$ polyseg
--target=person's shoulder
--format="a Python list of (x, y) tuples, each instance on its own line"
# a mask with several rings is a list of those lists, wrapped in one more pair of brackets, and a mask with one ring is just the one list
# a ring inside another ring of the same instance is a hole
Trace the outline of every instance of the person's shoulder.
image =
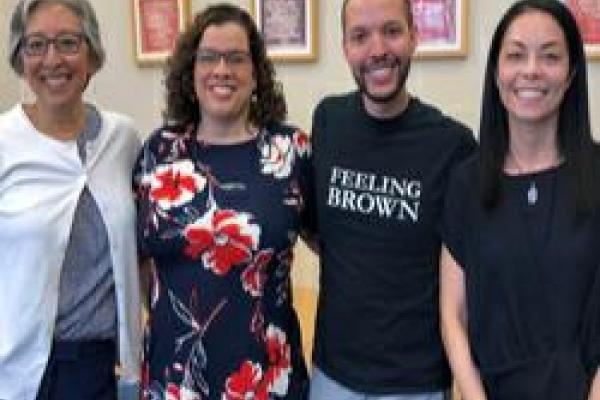
[(176, 141), (182, 144), (192, 139), (194, 135), (192, 127), (184, 127), (176, 125), (164, 124), (158, 127), (149, 133), (144, 141), (144, 147), (153, 150), (157, 150), (165, 145), (169, 145)]
[(110, 110), (104, 110), (94, 106), (99, 113), (103, 121), (110, 123), (113, 126), (117, 128), (131, 130), (135, 130), (135, 124), (133, 119), (129, 116), (125, 114)]
[(478, 150), (476, 150), (470, 155), (466, 158), (458, 163), (451, 173), (452, 179), (459, 182), (464, 185), (471, 185), (478, 181), (479, 172), (480, 168), (480, 154)]
[(260, 131), (264, 139), (268, 139), (276, 137), (282, 138), (295, 147), (299, 154), (304, 154), (308, 149), (310, 141), (309, 135), (302, 129), (295, 125), (285, 122), (273, 122), (267, 125)]
[(140, 138), (134, 121), (130, 116), (114, 111), (101, 109), (94, 105), (88, 105), (96, 110), (101, 120), (102, 128), (111, 141), (114, 140), (131, 149), (136, 153), (140, 145)]
[(355, 106), (357, 98), (357, 91), (352, 92), (344, 93), (328, 95), (320, 100), (316, 108), (335, 109), (342, 109)]
[(27, 126), (25, 115), (21, 104), (16, 104), (9, 109), (0, 113), (0, 142), (12, 143), (22, 137), (22, 135), (18, 133)]
[(10, 108), (1, 112), (0, 113), (0, 124), (5, 127), (8, 123), (8, 126), (12, 125), (17, 120), (22, 119), (22, 108), (20, 104), (16, 104)]
[(414, 107), (417, 111), (417, 113), (423, 121), (427, 121), (428, 124), (450, 134), (473, 136), (473, 132), (467, 125), (442, 111), (439, 107), (415, 97), (412, 100)]
[(261, 130), (270, 136), (275, 134), (281, 136), (287, 136), (291, 137), (296, 135), (305, 133), (305, 131), (297, 125), (293, 123), (287, 122), (270, 122)]

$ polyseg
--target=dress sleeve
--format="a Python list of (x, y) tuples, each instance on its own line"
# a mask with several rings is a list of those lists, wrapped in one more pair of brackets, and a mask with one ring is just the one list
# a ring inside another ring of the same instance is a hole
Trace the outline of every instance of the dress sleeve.
[(311, 144), (309, 135), (301, 130), (296, 130), (293, 134), (293, 140), (297, 158), (297, 167), (298, 185), (302, 199), (301, 214), (302, 231), (306, 234), (310, 236), (314, 233), (315, 225), (313, 212), (314, 208), (313, 204), (314, 189), (314, 185)]
[(452, 172), (446, 191), (443, 210), (440, 227), (440, 232), (443, 243), (448, 249), (456, 261), (461, 267), (465, 267), (465, 252), (467, 230), (469, 226), (468, 213), (469, 208), (473, 206), (469, 201), (468, 195), (473, 192), (473, 188), (469, 186), (469, 180), (467, 174), (469, 165), (461, 164)]
[(136, 160), (134, 166), (132, 178), (132, 187), (134, 195), (136, 208), (136, 228), (138, 255), (142, 261), (150, 256), (144, 238), (148, 225), (148, 218), (150, 218), (149, 207), (149, 176), (155, 157), (150, 149), (155, 135), (151, 135), (143, 144), (139, 152)]
[(600, 265), (597, 269), (595, 279), (584, 316), (583, 334), (584, 356), (586, 366), (591, 373), (595, 372), (600, 366)]

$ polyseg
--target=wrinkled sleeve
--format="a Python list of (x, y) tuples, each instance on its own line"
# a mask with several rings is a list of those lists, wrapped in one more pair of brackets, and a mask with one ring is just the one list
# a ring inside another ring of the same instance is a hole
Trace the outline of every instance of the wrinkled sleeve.
[(468, 195), (473, 189), (469, 187), (466, 165), (460, 165), (451, 173), (444, 200), (444, 206), (440, 226), (440, 233), (442, 241), (448, 249), (455, 260), (461, 267), (465, 268), (465, 251), (467, 230), (469, 225), (468, 214), (468, 210), (471, 206)]

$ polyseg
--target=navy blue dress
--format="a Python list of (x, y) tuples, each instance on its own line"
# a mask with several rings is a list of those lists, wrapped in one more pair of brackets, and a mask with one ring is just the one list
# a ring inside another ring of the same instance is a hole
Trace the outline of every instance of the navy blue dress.
[(154, 260), (144, 359), (143, 393), (145, 399), (212, 399), (216, 400), (261, 399), (303, 399), (306, 393), (307, 375), (302, 353), (299, 326), (291, 301), (290, 272), (292, 249), (303, 226), (305, 213), (304, 204), (310, 181), (309, 142), (306, 134), (287, 126), (273, 125), (261, 130), (256, 139), (233, 145), (210, 145), (197, 140), (191, 129), (186, 133), (175, 133), (165, 129), (155, 132), (147, 141), (137, 163), (134, 184), (138, 197), (138, 234), (142, 253)]

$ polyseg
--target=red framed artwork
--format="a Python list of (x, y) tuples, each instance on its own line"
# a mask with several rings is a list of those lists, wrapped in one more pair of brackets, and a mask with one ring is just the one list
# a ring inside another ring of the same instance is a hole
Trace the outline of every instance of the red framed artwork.
[(275, 61), (294, 62), (308, 62), (316, 60), (317, 56), (318, 30), (318, 19), (317, 12), (318, 0), (251, 0), (250, 4), (251, 12), (264, 39), (269, 57)]
[(171, 52), (175, 45), (180, 33), (183, 32), (188, 22), (189, 14), (189, 0), (132, 0), (134, 48), (136, 62), (141, 65), (150, 65), (164, 62)]
[(467, 6), (467, 0), (412, 0), (411, 3), (418, 36), (418, 44), (416, 52), (416, 58), (445, 58), (464, 57), (467, 53), (467, 21), (468, 17)]
[(576, 20), (585, 44), (585, 48), (588, 59), (600, 60), (600, 0), (562, 0), (569, 8), (573, 14)]

